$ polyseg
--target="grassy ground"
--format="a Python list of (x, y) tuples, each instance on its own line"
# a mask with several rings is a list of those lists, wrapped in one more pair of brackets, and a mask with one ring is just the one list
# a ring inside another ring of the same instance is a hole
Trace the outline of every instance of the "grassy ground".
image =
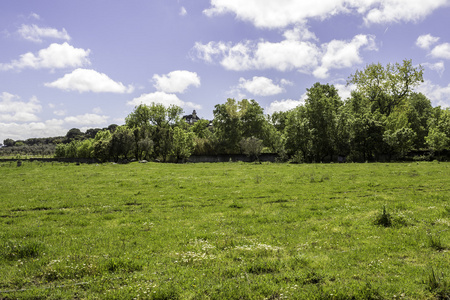
[(12, 163), (0, 163), (0, 299), (52, 299), (67, 298), (134, 299), (352, 299), (448, 299), (450, 295), (450, 163), (355, 164), (314, 164), (306, 165), (225, 163), (211, 164), (169, 164), (85, 165), (25, 162), (21, 168)]

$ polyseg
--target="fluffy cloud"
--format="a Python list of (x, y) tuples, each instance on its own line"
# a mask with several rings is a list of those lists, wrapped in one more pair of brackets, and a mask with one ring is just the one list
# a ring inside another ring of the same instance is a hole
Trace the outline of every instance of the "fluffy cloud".
[(416, 22), (423, 19), (437, 9), (449, 5), (449, 0), (435, 0), (431, 1), (415, 0), (365, 0), (364, 2), (368, 3), (372, 2), (375, 7), (370, 9), (365, 16), (365, 20), (366, 24), (374, 23), (376, 24), (398, 22)]
[(230, 43), (218, 42), (210, 42), (207, 44), (196, 43), (194, 47), (197, 57), (211, 63), (215, 60), (219, 60), (221, 65), (228, 70), (240, 71), (256, 69), (275, 69), (281, 71), (286, 71), (295, 69), (304, 72), (310, 72), (312, 68), (316, 67), (319, 61), (320, 49), (314, 44), (310, 42), (291, 40), (285, 40), (278, 43), (274, 43), (263, 41), (257, 43), (248, 41), (234, 45)]
[(309, 19), (322, 19), (339, 14), (347, 14), (351, 13), (363, 16), (364, 20), (366, 24), (417, 21), (424, 18), (435, 10), (449, 4), (448, 0), (436, 0), (432, 1), (414, 0), (324, 0), (320, 1), (312, 0), (282, 0), (278, 1), (266, 0), (211, 0), (211, 7), (203, 11), (207, 16), (211, 17), (228, 13), (235, 14), (238, 19), (253, 23), (255, 27), (266, 28), (284, 28), (290, 25), (306, 22)]
[(361, 48), (365, 45), (368, 50), (376, 50), (375, 39), (373, 36), (361, 35), (357, 35), (349, 42), (338, 40), (334, 40), (322, 46), (324, 54), (321, 60), (322, 65), (313, 72), (314, 75), (319, 78), (326, 78), (329, 76), (328, 71), (331, 69), (336, 69), (349, 68), (354, 65), (362, 63), (362, 59), (359, 53)]
[[(305, 73), (313, 73), (316, 77), (323, 78), (327, 77), (330, 69), (338, 69), (351, 67), (362, 62), (360, 55), (360, 49), (371, 50), (376, 50), (375, 41), (375, 37), (368, 35), (357, 35), (350, 41), (334, 40), (320, 47), (312, 41), (307, 41), (299, 39), (295, 39), (295, 35), (292, 31), (285, 35), (288, 39), (275, 43), (264, 41), (255, 42), (249, 41), (242, 42), (234, 45), (230, 43), (218, 42), (210, 42), (206, 44), (196, 43), (193, 50), (198, 58), (207, 62), (211, 62), (218, 60), (225, 69), (239, 71), (257, 69), (275, 69), (281, 71), (286, 71), (295, 70)], [(313, 39), (313, 35), (308, 38)]]
[(305, 102), (304, 99), (307, 96), (305, 95), (304, 94), (300, 100), (285, 99), (287, 100), (277, 100), (271, 103), (270, 104), (265, 110), (266, 113), (271, 115), (275, 112), (286, 111), (290, 110), (300, 105), (304, 105)]
[(155, 82), (154, 87), (159, 91), (167, 93), (184, 93), (189, 86), (199, 87), (201, 83), (200, 82), (200, 78), (197, 73), (184, 70), (177, 70), (161, 76), (156, 74), (152, 77)]
[[(251, 80), (247, 80), (243, 78), (240, 78), (239, 81), (240, 82), (239, 87), (246, 90), (254, 95), (263, 96), (269, 96), (279, 94), (285, 91), (283, 87), (279, 85), (274, 84), (272, 80), (268, 78), (255, 76)], [(280, 84), (289, 84), (290, 82), (283, 80)]]
[(444, 87), (434, 84), (428, 80), (424, 80), (426, 81), (420, 85), (417, 89), (417, 92), (423, 93), (425, 95), (432, 101), (433, 105), (433, 106), (450, 107), (450, 84)]
[(174, 105), (182, 107), (186, 107), (196, 109), (201, 109), (201, 106), (190, 102), (185, 102), (179, 99), (177, 95), (165, 93), (165, 92), (158, 91), (153, 93), (144, 94), (126, 103), (132, 106), (137, 106), (141, 104), (151, 105), (153, 103), (157, 103), (162, 104), (167, 107), (171, 105)]
[(42, 107), (36, 97), (32, 97), (28, 102), (21, 101), (19, 97), (6, 92), (3, 92), (0, 96), (0, 120), (7, 122), (30, 122), (39, 120), (36, 114), (42, 111)]
[(318, 41), (318, 39), (315, 34), (308, 29), (305, 24), (299, 24), (292, 29), (286, 30), (283, 35), (287, 40), (293, 40), (304, 41), (311, 40)]
[(446, 43), (436, 46), (431, 52), (431, 56), (434, 56), (432, 57), (437, 58), (450, 59), (450, 43)]
[(71, 116), (64, 118), (64, 122), (72, 124), (89, 126), (92, 125), (103, 125), (107, 124), (109, 117), (107, 116), (95, 114), (90, 114), (88, 113), (83, 115)]
[(337, 12), (343, 11), (343, 0), (327, 0), (317, 1), (305, 0), (301, 1), (291, 0), (282, 0), (278, 1), (266, 0), (248, 0), (244, 1), (238, 0), (211, 0), (211, 7), (203, 12), (210, 17), (227, 13), (234, 13), (238, 19), (251, 22), (257, 27), (266, 28), (283, 28), (289, 25), (304, 21), (309, 18), (324, 17)]
[(90, 64), (90, 62), (88, 58), (90, 51), (79, 48), (75, 48), (67, 43), (60, 44), (53, 43), (47, 49), (42, 49), (36, 54), (29, 52), (20, 56), (20, 60), (14, 60), (10, 63), (6, 64), (0, 64), (0, 70), (8, 70), (15, 69), (20, 70), (25, 68), (40, 69), (45, 68), (49, 69), (72, 68)]
[(56, 29), (47, 27), (43, 28), (36, 25), (27, 25), (23, 24), (19, 29), (18, 32), (24, 39), (39, 43), (43, 41), (42, 39), (45, 38), (61, 39), (69, 41), (72, 38), (68, 34), (64, 27), (61, 32)]
[(435, 37), (429, 34), (425, 35), (422, 35), (417, 38), (416, 43), (417, 46), (423, 49), (429, 49), (431, 45), (432, 45), (438, 42), (440, 38), (439, 37)]
[(179, 14), (181, 16), (183, 16), (187, 15), (187, 9), (186, 11), (185, 7), (181, 7)]
[(81, 68), (75, 70), (71, 73), (67, 74), (53, 82), (44, 84), (46, 85), (44, 86), (56, 88), (68, 91), (88, 92), (103, 93), (101, 92), (122, 93), (131, 93), (134, 89), (134, 87), (130, 85), (127, 87), (120, 82), (117, 82), (109, 78), (106, 74), (100, 73), (94, 70), (86, 69), (79, 69)]

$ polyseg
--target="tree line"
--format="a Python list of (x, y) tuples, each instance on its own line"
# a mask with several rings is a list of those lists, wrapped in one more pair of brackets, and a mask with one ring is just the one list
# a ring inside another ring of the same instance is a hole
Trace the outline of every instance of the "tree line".
[[(104, 161), (137, 160), (183, 161), (191, 155), (245, 154), (256, 159), (261, 152), (278, 153), (280, 159), (307, 162), (335, 161), (345, 157), (347, 161), (372, 161), (402, 159), (412, 150), (429, 150), (432, 156), (450, 149), (450, 110), (432, 106), (430, 101), (424, 94), (413, 92), (423, 81), (423, 67), (413, 67), (411, 59), (398, 64), (372, 64), (350, 76), (347, 83), (356, 86), (348, 99), (342, 100), (334, 85), (317, 83), (307, 90), (305, 103), (291, 110), (267, 115), (256, 101), (244, 99), (240, 101), (229, 99), (224, 103), (215, 105), (213, 121), (200, 120), (192, 124), (186, 122), (182, 117), (183, 110), (176, 106), (166, 107), (160, 104), (139, 105), (127, 117), (124, 125), (95, 130), (91, 129), (84, 134), (77, 129), (71, 129), (55, 147), (55, 157), (94, 158)], [(11, 141), (5, 141), (2, 149), (10, 147)]]

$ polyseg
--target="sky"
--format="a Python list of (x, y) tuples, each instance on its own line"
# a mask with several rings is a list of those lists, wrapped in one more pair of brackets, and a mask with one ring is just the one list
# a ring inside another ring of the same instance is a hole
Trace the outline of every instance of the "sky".
[(267, 114), (291, 109), (304, 103), (306, 90), (316, 82), (334, 84), (344, 101), (355, 87), (345, 85), (349, 76), (373, 63), (392, 64), (411, 59), (414, 66), (424, 66), (424, 82), (415, 91), (425, 93), (434, 106), (450, 107), (450, 40), (450, 0), (145, 0), (1, 0), (0, 5), (0, 143), (7, 138), (19, 140), (35, 137), (64, 136), (71, 127), (84, 131), (90, 128), (102, 128), (112, 124), (123, 125), (126, 117), (139, 104), (161, 103), (167, 106), (172, 104), (181, 106), (186, 114), (191, 114), (194, 109), (200, 118), (213, 119), (214, 105), (226, 103), (227, 98), (256, 100)]

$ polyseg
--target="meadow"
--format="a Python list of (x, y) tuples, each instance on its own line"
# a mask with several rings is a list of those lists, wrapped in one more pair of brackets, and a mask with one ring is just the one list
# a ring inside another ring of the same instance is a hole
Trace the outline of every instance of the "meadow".
[(157, 163), (103, 164), (99, 165), (27, 162), (18, 168), (15, 163), (5, 162), (0, 164), (0, 299), (431, 299), (450, 299), (450, 163), (427, 162), (401, 163), (333, 164), (273, 164), (269, 163), (161, 164)]

